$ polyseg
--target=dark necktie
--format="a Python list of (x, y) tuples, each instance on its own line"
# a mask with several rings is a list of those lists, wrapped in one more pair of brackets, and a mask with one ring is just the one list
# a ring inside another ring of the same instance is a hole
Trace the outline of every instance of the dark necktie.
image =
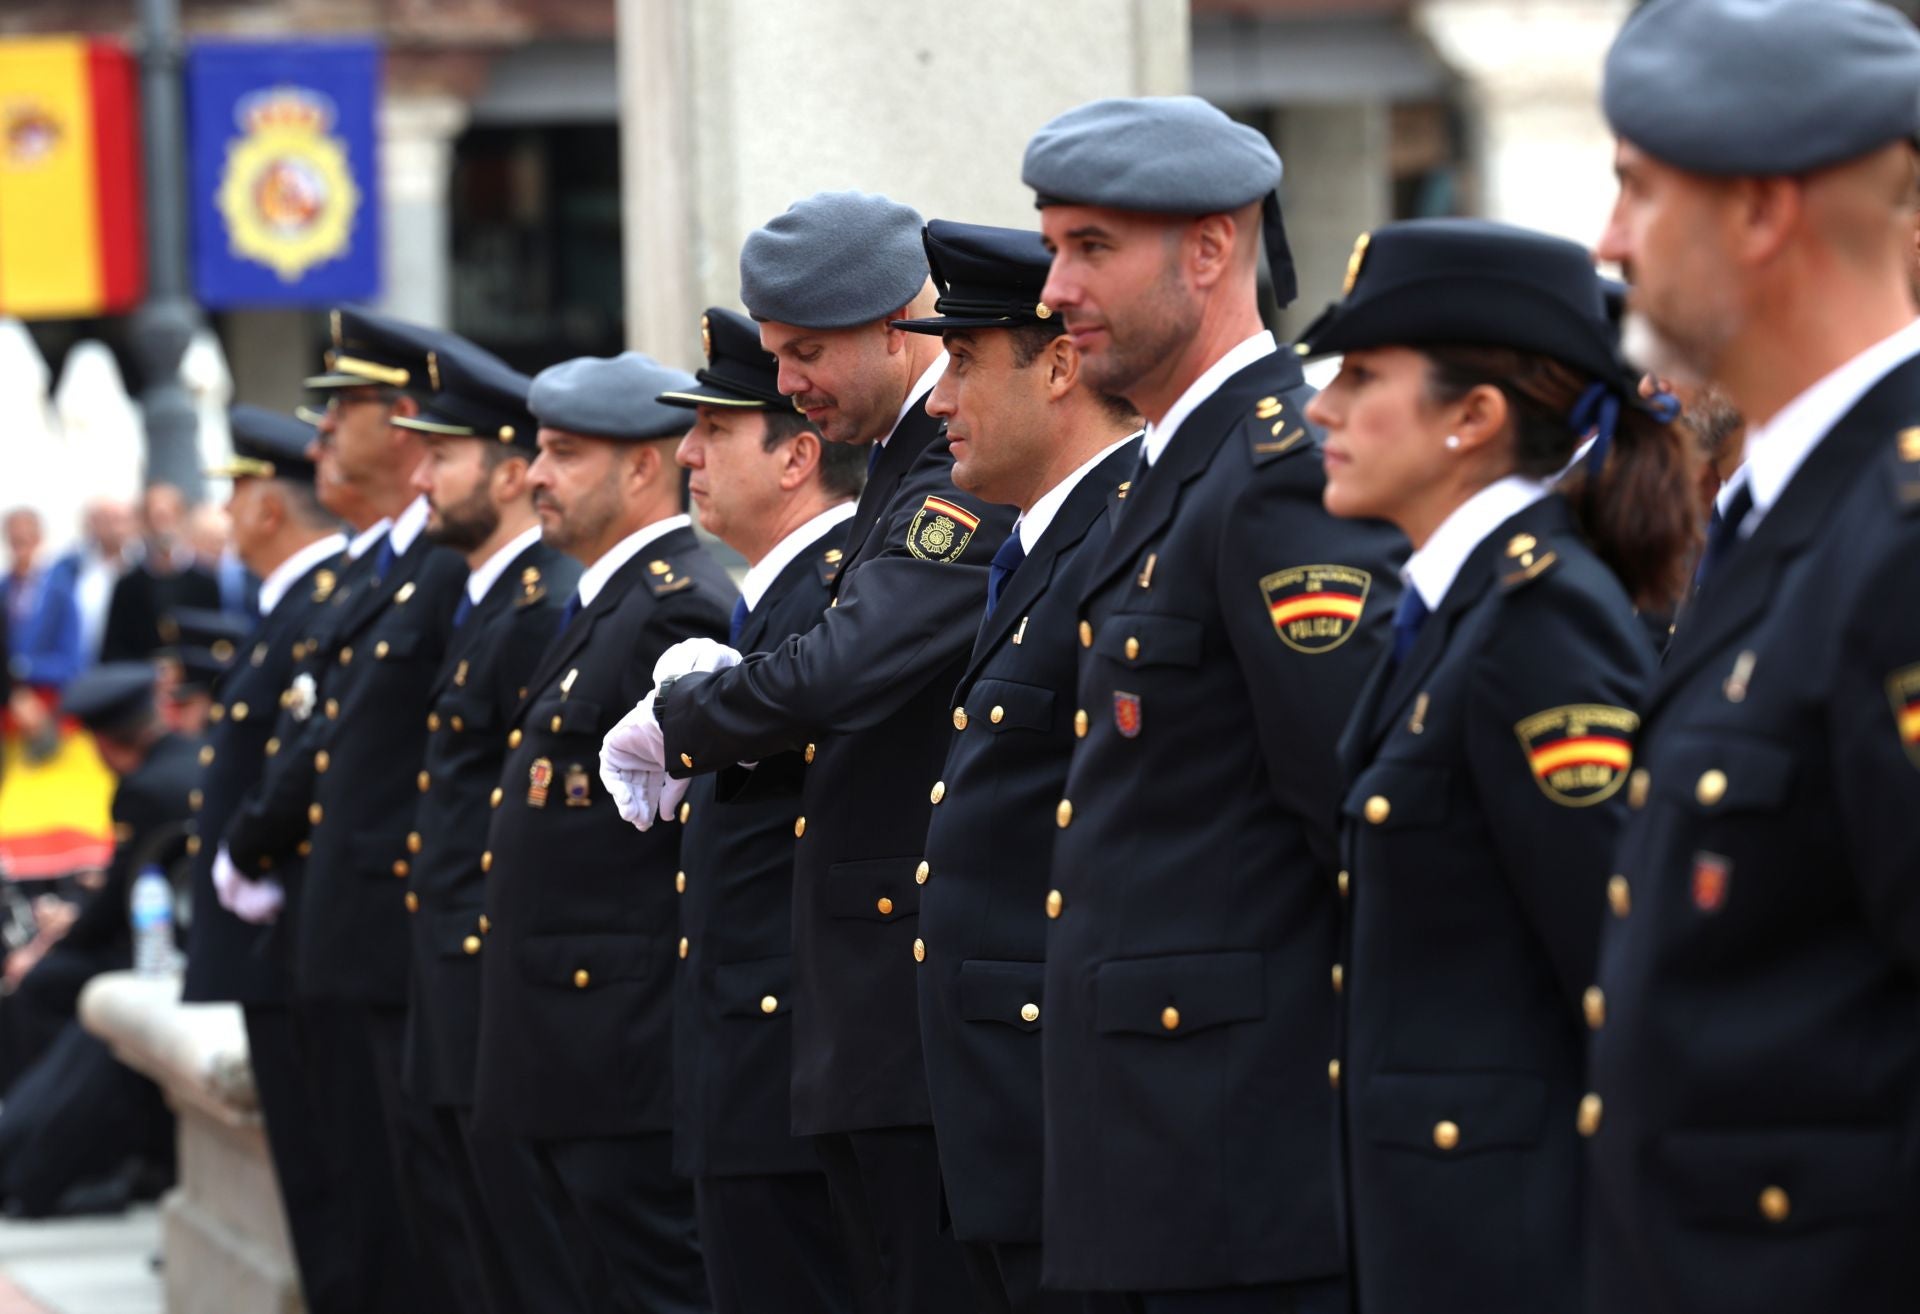
[(729, 646), (738, 649), (745, 623), (749, 615), (749, 608), (744, 597), (738, 597), (734, 605), (731, 615), (729, 633)]
[(1752, 511), (1754, 502), (1750, 481), (1743, 481), (1722, 513), (1717, 507), (1710, 522), (1706, 543), (1694, 576), (1694, 588), (1697, 592), (1710, 576), (1721, 570), (1740, 543), (1739, 530)]
[(384, 579), (395, 561), (397, 555), (390, 534), (383, 538), (377, 551), (373, 574), (376, 584)]
[(986, 615), (991, 616), (997, 606), (1006, 584), (1024, 560), (1026, 555), (1016, 528), (1004, 541), (991, 560), (989, 573), (987, 607)]
[(559, 627), (559, 632), (564, 634), (582, 608), (582, 600), (577, 590), (569, 599), (562, 612)]
[(1403, 663), (1413, 648), (1421, 630), (1431, 613), (1422, 599), (1417, 588), (1409, 584), (1402, 596), (1393, 620), (1393, 638), (1392, 661), (1396, 667)]
[(871, 479), (885, 449), (882, 444), (876, 442), (871, 445), (867, 463), (867, 477)]
[(459, 628), (473, 611), (474, 604), (470, 594), (463, 591), (452, 620), (453, 628)]

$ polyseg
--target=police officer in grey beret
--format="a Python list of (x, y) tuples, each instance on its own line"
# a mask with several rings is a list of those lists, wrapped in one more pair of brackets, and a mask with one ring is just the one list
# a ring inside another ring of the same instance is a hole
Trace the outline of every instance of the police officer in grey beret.
[(1261, 324), (1255, 297), (1259, 253), (1265, 244), (1282, 302), (1294, 288), (1276, 196), (1282, 164), (1266, 140), (1200, 99), (1178, 98), (1098, 101), (1058, 116), (1030, 141), (1024, 166), (1054, 258), (1043, 296), (1079, 349), (1089, 384), (1128, 399), (1147, 419), (1142, 461), (1113, 534), (1080, 593), (1079, 742), (1058, 807), (1046, 974), (1044, 1281), (1053, 1288), (1123, 1292), (1142, 1311), (1345, 1310), (1344, 1251), (1333, 1198), (1334, 960), (1337, 929), (1335, 739), (1385, 639), (1405, 540), (1376, 523), (1335, 521), (1321, 506), (1324, 475), (1299, 363)]
[(812, 1136), (828, 1179), (860, 1310), (971, 1310), (968, 1278), (959, 1248), (941, 1229), (938, 1172), (916, 1011), (914, 947), (921, 883), (932, 879), (922, 860), (931, 809), (942, 803), (950, 692), (962, 674), (986, 599), (989, 564), (1009, 530), (1013, 513), (956, 489), (945, 432), (924, 402), (948, 363), (938, 338), (894, 328), (888, 321), (933, 314), (935, 302), (915, 211), (883, 197), (839, 192), (799, 202), (748, 238), (741, 256), (742, 297), (779, 365), (777, 385), (831, 441), (868, 447), (870, 474), (848, 532), (833, 605), (815, 629), (728, 669), (685, 674), (663, 685), (652, 707), (654, 759), (679, 779), (799, 747), (808, 765), (796, 835), (792, 1115), (796, 1132)]
[(1656, 372), (1712, 382), (1750, 421), (1747, 462), (1721, 492), (1693, 602), (1647, 695), (1600, 955), (1583, 1131), (1590, 1139), (1590, 1309), (1601, 1314), (1690, 1310), (1895, 1310), (1920, 1308), (1920, 1028), (1920, 607), (1920, 334), (1906, 274), (1920, 119), (1920, 37), (1906, 18), (1874, 0), (1655, 0), (1628, 20), (1607, 59), (1603, 101), (1616, 135), (1621, 191), (1598, 253), (1633, 270), (1629, 306), (1664, 344)]
[[(721, 566), (698, 544), (686, 513), (673, 449), (694, 413), (653, 400), (695, 381), (636, 352), (609, 359), (581, 358), (553, 366), (534, 378), (527, 405), (539, 423), (539, 453), (528, 474), (544, 542), (581, 564), (580, 580), (562, 606), (557, 636), (531, 671), (515, 711), (483, 732), (504, 736), (507, 749), (479, 867), (487, 876), (484, 910), (459, 947), (483, 963), (474, 1123), (478, 1135), (519, 1138), (537, 1159), (546, 1203), (576, 1242), (596, 1258), (577, 1274), (585, 1302), (556, 1288), (520, 1293), (532, 1309), (670, 1312), (705, 1310), (709, 1304), (688, 1183), (672, 1173), (672, 998), (679, 827), (639, 834), (623, 822), (598, 777), (597, 749), (610, 726), (649, 689), (655, 659), (682, 638), (724, 638), (736, 592)], [(427, 722), (434, 735), (467, 733), (456, 712)]]

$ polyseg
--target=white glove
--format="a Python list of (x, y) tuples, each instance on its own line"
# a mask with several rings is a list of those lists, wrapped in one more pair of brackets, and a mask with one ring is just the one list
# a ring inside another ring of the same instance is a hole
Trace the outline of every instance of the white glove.
[(655, 692), (650, 692), (604, 736), (600, 755), (603, 779), (611, 790), (614, 786), (606, 774), (609, 767), (624, 773), (652, 772), (664, 775), (664, 737), (654, 713)]
[(649, 830), (656, 814), (658, 796), (663, 777), (660, 772), (645, 770), (631, 771), (613, 766), (603, 759), (598, 770), (601, 780), (621, 817), (643, 832)]
[(715, 672), (740, 664), (741, 654), (732, 648), (715, 640), (703, 637), (696, 637), (679, 642), (662, 654), (656, 663), (653, 674), (656, 687), (668, 679), (695, 672)]
[(230, 912), (237, 912), (236, 903), (239, 887), (245, 883), (232, 862), (227, 845), (221, 844), (212, 865), (211, 876), (218, 901), (223, 908)]
[(239, 919), (254, 925), (264, 925), (275, 921), (284, 904), (285, 899), (283, 887), (277, 880), (269, 878), (258, 882), (243, 880), (233, 912)]
[(674, 778), (670, 776), (664, 778), (659, 792), (658, 815), (663, 819), (670, 819), (674, 817), (692, 782), (691, 778)]

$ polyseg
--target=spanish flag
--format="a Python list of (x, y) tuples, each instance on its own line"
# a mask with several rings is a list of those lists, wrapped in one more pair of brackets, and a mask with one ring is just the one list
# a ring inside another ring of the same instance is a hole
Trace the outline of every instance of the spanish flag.
[(0, 314), (32, 319), (93, 316), (126, 310), (141, 298), (144, 282), (142, 197), (133, 59), (112, 42), (78, 37), (0, 39)]

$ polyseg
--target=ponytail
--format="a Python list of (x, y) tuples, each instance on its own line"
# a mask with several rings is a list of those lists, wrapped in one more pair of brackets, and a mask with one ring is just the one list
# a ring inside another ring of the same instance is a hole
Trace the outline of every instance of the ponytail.
[[(1538, 479), (1559, 478), (1555, 489), (1567, 498), (1583, 536), (1620, 580), (1637, 609), (1670, 612), (1683, 597), (1700, 535), (1696, 480), (1697, 456), (1664, 407), (1660, 415), (1551, 359), (1506, 347), (1422, 347), (1430, 366), (1430, 398), (1442, 405), (1462, 399), (1476, 386), (1495, 386), (1508, 398), (1516, 474)], [(1600, 429), (1586, 457), (1568, 469), (1593, 423)]]

